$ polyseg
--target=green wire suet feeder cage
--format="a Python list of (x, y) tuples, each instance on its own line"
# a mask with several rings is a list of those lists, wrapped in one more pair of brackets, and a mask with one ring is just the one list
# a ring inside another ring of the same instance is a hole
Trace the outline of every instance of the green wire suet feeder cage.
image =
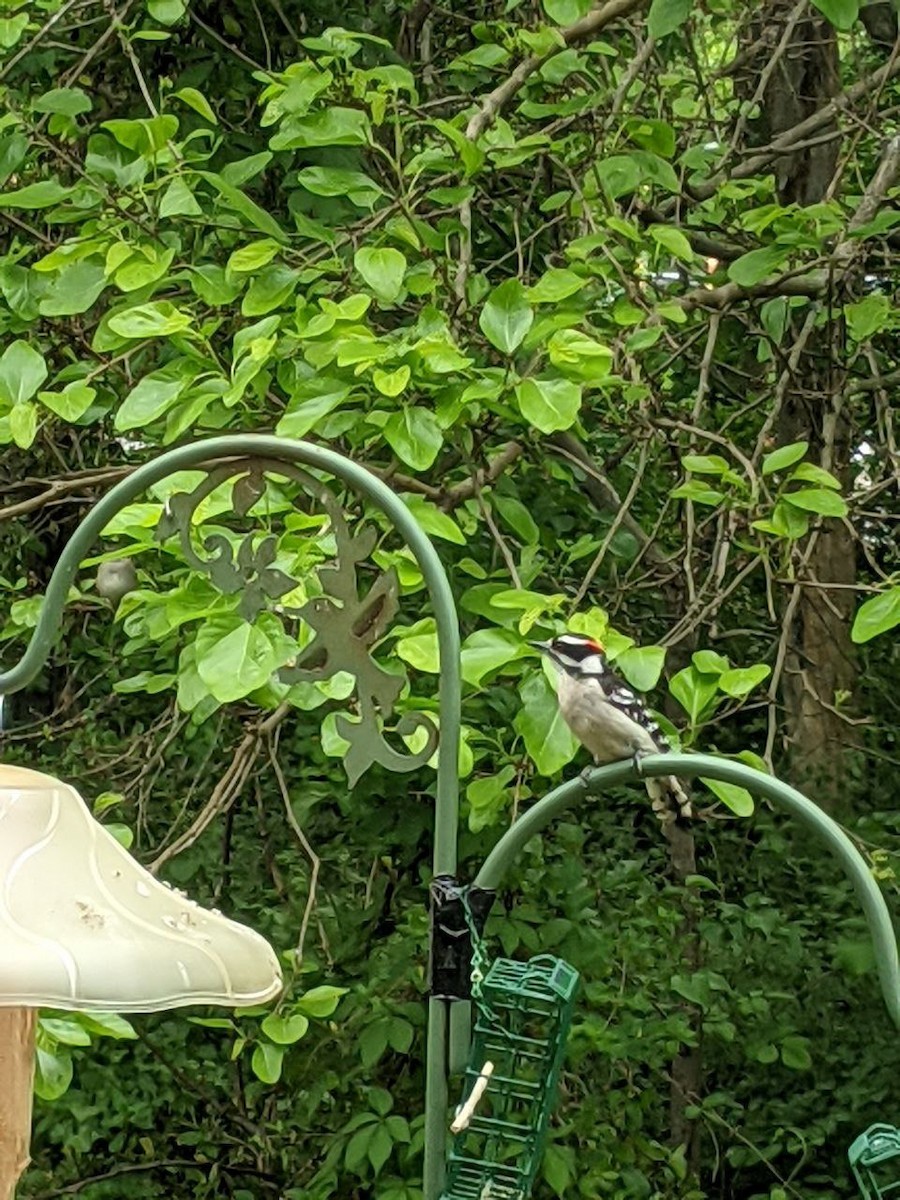
[(900, 1129), (886, 1124), (874, 1124), (853, 1142), (848, 1153), (850, 1164), (864, 1200), (882, 1200), (887, 1197), (895, 1197), (900, 1200)]
[(579, 980), (578, 971), (562, 960), (545, 954), (524, 963), (505, 959), (495, 960), (473, 996), (478, 1014), (473, 1034), (469, 1064), (465, 1073), (464, 1098), (456, 1119), (471, 1109), (452, 1145), (443, 1200), (524, 1200), (529, 1196), (541, 1160), (570, 1027)]

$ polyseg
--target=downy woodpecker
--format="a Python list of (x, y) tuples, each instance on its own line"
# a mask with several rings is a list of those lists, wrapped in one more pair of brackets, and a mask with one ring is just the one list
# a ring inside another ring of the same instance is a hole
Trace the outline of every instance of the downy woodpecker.
[[(557, 694), (562, 716), (579, 741), (591, 752), (597, 766), (631, 757), (637, 762), (641, 755), (669, 752), (669, 744), (639, 698), (608, 666), (602, 645), (590, 637), (566, 633), (549, 642), (532, 643), (550, 658), (557, 670)], [(668, 776), (644, 780), (653, 809), (663, 824), (692, 817), (690, 800), (677, 778)]]

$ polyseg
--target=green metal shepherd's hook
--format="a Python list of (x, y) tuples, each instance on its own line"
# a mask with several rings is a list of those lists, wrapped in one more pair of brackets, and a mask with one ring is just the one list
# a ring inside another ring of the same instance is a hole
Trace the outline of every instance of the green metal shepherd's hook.
[[(112, 518), (143, 492), (170, 475), (232, 458), (268, 459), (276, 470), (279, 462), (320, 469), (349, 486), (385, 513), (412, 551), (424, 577), (434, 610), (440, 655), (439, 701), (440, 719), (433, 858), (434, 876), (452, 877), (456, 872), (458, 811), (458, 758), (461, 712), (460, 645), (458, 619), (450, 585), (436, 549), (400, 497), (367, 469), (327, 448), (300, 441), (261, 435), (238, 435), (211, 439), (171, 450), (142, 465), (100, 499), (76, 529), (56, 564), (47, 588), (38, 621), (21, 661), (0, 675), (0, 697), (21, 690), (33, 680), (47, 660), (60, 626), (67, 598), (81, 562)], [(449, 1005), (444, 1000), (430, 999), (426, 1071), (426, 1112), (436, 1115), (430, 1122), (442, 1131), (425, 1145), (425, 1193), (436, 1198), (443, 1178), (444, 1128), (448, 1105), (446, 1072)]]

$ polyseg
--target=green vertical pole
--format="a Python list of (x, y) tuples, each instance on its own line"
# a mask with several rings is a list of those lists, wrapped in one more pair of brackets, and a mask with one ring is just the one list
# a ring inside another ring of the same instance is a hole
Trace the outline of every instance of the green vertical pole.
[(425, 1132), (423, 1186), (425, 1200), (438, 1200), (444, 1184), (448, 1119), (447, 1044), (448, 1004), (443, 1000), (431, 998), (429, 1002), (426, 1065)]

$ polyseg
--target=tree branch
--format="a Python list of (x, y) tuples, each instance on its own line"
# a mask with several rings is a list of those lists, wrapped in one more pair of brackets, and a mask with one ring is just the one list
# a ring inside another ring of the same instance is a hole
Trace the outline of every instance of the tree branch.
[(492, 124), (501, 111), (518, 92), (532, 75), (540, 69), (546, 62), (564, 49), (581, 42), (600, 32), (614, 20), (631, 14), (645, 5), (646, 0), (608, 0), (605, 4), (593, 10), (578, 21), (560, 31), (561, 44), (556, 44), (547, 53), (532, 55), (522, 60), (507, 78), (482, 99), (477, 111), (470, 119), (465, 131), (467, 139), (474, 141)]

